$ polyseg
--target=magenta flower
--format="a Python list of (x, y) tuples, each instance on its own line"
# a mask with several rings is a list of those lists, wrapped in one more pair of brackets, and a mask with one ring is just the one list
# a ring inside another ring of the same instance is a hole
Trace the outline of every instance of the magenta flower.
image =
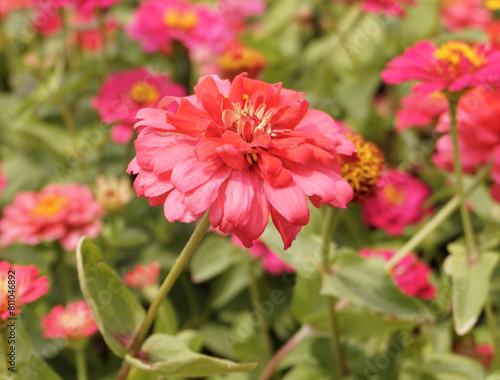
[(5, 206), (3, 211), (4, 215), (0, 222), (0, 229), (1, 245), (6, 246), (18, 242), (30, 245), (36, 245), (43, 241), (51, 242), (58, 241), (64, 249), (70, 251), (75, 249), (80, 238), (85, 235), (91, 238), (98, 236), (102, 226), (101, 220), (103, 213), (101, 206), (93, 197), (91, 192), (87, 187), (77, 184), (62, 185), (58, 184), (48, 186), (38, 192), (21, 192), (16, 195), (12, 204)]
[[(396, 265), (391, 271), (391, 275), (402, 292), (408, 295), (426, 300), (430, 300), (434, 298), (436, 291), (435, 287), (430, 283), (429, 278), (431, 271), (430, 267), (426, 264), (418, 259), (418, 257), (413, 253), (406, 256), (400, 261)], [(381, 257), (386, 261), (393, 257), (396, 251), (391, 249), (361, 249), (359, 252), (361, 256), (368, 258), (371, 257)]]
[[(48, 282), (48, 278), (44, 276), (39, 277), (39, 270), (33, 265), (24, 266), (12, 264), (6, 261), (0, 261), (0, 282), (2, 285), (0, 288), (0, 319), (4, 320), (20, 312), (19, 307), (23, 304), (30, 303), (38, 299), (46, 293), (49, 289)], [(10, 297), (11, 302), (9, 306), (9, 290), (15, 289), (15, 304), (12, 303), (12, 297)], [(9, 272), (14, 272), (15, 280), (9, 279)]]
[(406, 50), (404, 54), (390, 61), (381, 75), (384, 81), (389, 84), (397, 84), (414, 80), (422, 82), (412, 89), (416, 92), (427, 94), (437, 91), (445, 90), (455, 92), (480, 85), (496, 87), (500, 86), (500, 51), (494, 50), (483, 44), (472, 46), (460, 41), (450, 41), (437, 48), (431, 41), (422, 41)]
[[(136, 127), (144, 128), (135, 143), (137, 153), (127, 172), (137, 174), (134, 186), (139, 196), (145, 196), (153, 206), (163, 204), (166, 218), (170, 221), (192, 222), (209, 210), (210, 224), (224, 233), (234, 233), (247, 248), (264, 232), (270, 214), (288, 249), (301, 227), (309, 222), (308, 197), (317, 208), (323, 203), (344, 209), (352, 197), (352, 189), (340, 175), (339, 154), (349, 155), (355, 151), (353, 144), (339, 132), (332, 118), (323, 112), (308, 109), (310, 105), (303, 98), (303, 94), (281, 88), (281, 84), (269, 84), (239, 75), (232, 82), (211, 76), (201, 78), (195, 88), (195, 95), (182, 98), (165, 97), (157, 109), (144, 109), (139, 112)], [(173, 101), (180, 107), (176, 113), (166, 110)]]
[(143, 68), (139, 68), (113, 74), (102, 86), (99, 93), (93, 100), (92, 104), (98, 111), (101, 119), (104, 123), (115, 124), (111, 133), (113, 141), (119, 143), (126, 143), (133, 137), (133, 126), (136, 114), (141, 108), (148, 107), (156, 107), (161, 99), (166, 96), (181, 96), (185, 95), (185, 91), (184, 87), (171, 81), (169, 77), (165, 75), (152, 73)]
[(445, 0), (441, 12), (441, 22), (447, 29), (455, 31), (467, 28), (474, 28), (483, 29), (489, 25), (492, 19), (490, 11), (484, 7), (482, 0)]
[(76, 339), (88, 337), (94, 334), (98, 329), (90, 309), (85, 300), (74, 302), (69, 302), (66, 306), (60, 305), (54, 306), (48, 314), (44, 316), (41, 322), (43, 329), (43, 335), (45, 338), (64, 339)]
[(396, 130), (401, 131), (411, 127), (423, 127), (428, 125), (434, 121), (448, 109), (448, 100), (440, 93), (438, 92), (427, 95), (427, 94), (412, 93), (403, 97), (401, 100), (402, 109), (397, 112), (396, 117)]
[(423, 205), (431, 193), (429, 187), (420, 180), (404, 172), (393, 169), (383, 174), (377, 184), (378, 190), (374, 196), (366, 200), (362, 205), (362, 214), (363, 220), (366, 225), (382, 229), (388, 234), (392, 236), (401, 235), (406, 225), (412, 225), (418, 223), (430, 211)]
[[(416, 1), (412, 0), (362, 0), (361, 5), (364, 12), (372, 14), (384, 14), (388, 16), (405, 17), (405, 11), (404, 6), (409, 5), (414, 5)], [(356, 0), (339, 0), (337, 1), (348, 3), (353, 2)]]

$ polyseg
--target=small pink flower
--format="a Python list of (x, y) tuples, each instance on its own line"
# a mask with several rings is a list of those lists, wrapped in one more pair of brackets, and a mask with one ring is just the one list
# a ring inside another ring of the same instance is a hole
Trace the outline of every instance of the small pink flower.
[(467, 28), (473, 28), (484, 29), (491, 21), (491, 12), (485, 8), (482, 0), (445, 0), (443, 8), (441, 10), (441, 20), (443, 24), (447, 29), (455, 31)]
[(4, 215), (0, 222), (1, 245), (6, 246), (18, 242), (30, 245), (36, 245), (43, 241), (51, 242), (58, 241), (64, 249), (70, 251), (75, 249), (80, 238), (85, 235), (91, 238), (98, 236), (102, 226), (101, 220), (103, 213), (101, 206), (93, 197), (91, 192), (87, 187), (77, 184), (71, 184), (65, 185), (57, 184), (48, 186), (38, 192), (21, 192), (16, 195), (12, 204), (5, 206)]
[[(77, 31), (76, 36), (78, 46), (83, 50), (90, 52), (100, 52), (103, 48), (103, 38), (97, 22), (93, 16), (87, 16), (79, 15), (78, 25), (79, 24), (85, 25), (81, 29)], [(114, 32), (118, 29), (119, 25), (115, 20), (107, 19), (104, 28), (106, 37), (108, 41)]]
[(65, 339), (76, 339), (88, 337), (94, 334), (98, 329), (90, 309), (85, 300), (74, 302), (69, 302), (66, 306), (60, 305), (54, 306), (48, 314), (44, 316), (41, 323), (44, 330), (42, 335), (46, 338)]
[[(165, 75), (152, 73), (143, 68), (139, 68), (113, 74), (102, 86), (99, 93), (93, 100), (92, 104), (98, 111), (102, 121), (111, 124), (116, 124), (112, 131), (112, 140), (118, 143), (127, 143), (133, 136), (133, 126), (136, 114), (141, 108), (150, 107), (156, 107), (161, 99), (166, 96), (172, 96), (176, 97), (185, 95), (185, 90), (182, 86), (171, 81), (169, 77)], [(175, 106), (171, 108), (174, 110)]]
[(7, 184), (7, 180), (3, 175), (2, 168), (0, 165), (0, 197), (1, 195), (3, 190), (6, 186)]
[[(33, 265), (26, 266), (13, 264), (6, 261), (0, 261), (0, 319), (4, 320), (15, 314), (20, 312), (19, 307), (23, 304), (31, 303), (45, 294), (49, 289), (48, 282), (48, 278), (44, 276), (39, 277), (39, 270)], [(9, 290), (15, 292), (14, 303), (11, 296), (9, 299)], [(14, 275), (14, 280), (13, 278), (8, 275)]]
[(476, 359), (481, 362), (481, 363), (485, 368), (489, 369), (494, 359), (494, 352), (491, 346), (489, 345), (484, 344), (482, 345), (477, 345), (475, 348), (475, 352), (473, 356)]
[[(414, 5), (416, 1), (412, 0), (361, 0), (362, 8), (364, 12), (372, 14), (384, 14), (388, 16), (404, 17), (405, 15), (404, 5)], [(341, 2), (348, 3), (354, 2), (356, 0), (336, 0)]]
[(397, 112), (396, 117), (396, 129), (399, 131), (412, 127), (419, 126), (426, 126), (437, 119), (440, 115), (448, 109), (448, 101), (440, 92), (427, 95), (425, 94), (418, 94), (412, 93), (402, 98), (401, 103), (402, 109)]
[(50, 36), (55, 34), (61, 30), (62, 26), (62, 22), (59, 13), (55, 7), (51, 7), (47, 8), (42, 1), (37, 4), (35, 15), (33, 21), (33, 25), (36, 31), (45, 36)]
[[(261, 236), (271, 216), (287, 249), (301, 228), (309, 222), (308, 197), (317, 208), (323, 203), (344, 209), (352, 197), (352, 189), (341, 176), (338, 154), (348, 155), (354, 153), (354, 145), (340, 133), (331, 116), (316, 110), (309, 110), (309, 105), (301, 93), (283, 89), (279, 83), (273, 85), (238, 75), (232, 82), (213, 76), (202, 77), (195, 87), (195, 95), (182, 98), (165, 97), (157, 109), (144, 109), (139, 112), (136, 127), (144, 128), (135, 143), (137, 156), (129, 165), (128, 172), (138, 174), (133, 185), (139, 196), (145, 196), (152, 205), (163, 205), (166, 218), (171, 222), (176, 220), (187, 223), (197, 220), (209, 209), (210, 224), (224, 233), (233, 233), (248, 247)], [(173, 101), (181, 105), (176, 113), (166, 110)]]
[[(429, 266), (423, 262), (419, 260), (415, 254), (411, 253), (398, 262), (391, 272), (391, 275), (402, 292), (408, 295), (426, 300), (430, 300), (434, 298), (436, 291), (435, 287), (429, 282), (429, 277), (431, 270)], [(368, 258), (371, 257), (381, 257), (387, 262), (397, 251), (390, 249), (361, 249), (359, 252), (361, 256)]]
[(144, 288), (152, 286), (157, 286), (159, 276), (161, 269), (160, 263), (155, 261), (150, 263), (149, 265), (136, 265), (133, 270), (126, 272), (124, 278), (124, 283), (128, 286), (134, 288)]
[(429, 210), (424, 208), (424, 203), (428, 198), (431, 193), (429, 187), (420, 180), (404, 172), (393, 169), (383, 174), (377, 185), (378, 189), (374, 196), (366, 200), (362, 205), (362, 216), (365, 224), (384, 230), (387, 234), (394, 236), (401, 235), (406, 225), (412, 225), (419, 222)]
[(491, 86), (496, 87), (500, 86), (500, 51), (494, 50), (489, 46), (482, 44), (472, 46), (460, 41), (451, 41), (437, 47), (431, 41), (421, 41), (404, 52), (404, 54), (390, 61), (381, 75), (385, 82), (389, 84), (397, 84), (414, 80), (422, 82), (412, 89), (416, 92), (427, 94), (443, 90), (454, 92), (477, 86)]

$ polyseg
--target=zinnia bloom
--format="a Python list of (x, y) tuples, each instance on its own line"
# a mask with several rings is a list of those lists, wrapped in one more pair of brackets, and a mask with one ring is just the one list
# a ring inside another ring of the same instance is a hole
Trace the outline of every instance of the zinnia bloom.
[(402, 56), (397, 57), (388, 63), (387, 67), (381, 74), (384, 81), (389, 84), (397, 84), (413, 80), (422, 82), (412, 89), (416, 92), (427, 94), (437, 91), (446, 90), (452, 92), (457, 92), (474, 86), (491, 86), (496, 87), (500, 86), (500, 51), (493, 50), (490, 46), (482, 44), (472, 46), (464, 42), (458, 41), (451, 41), (437, 47), (431, 41), (422, 41), (406, 50)]
[[(0, 292), (0, 319), (4, 320), (20, 312), (19, 307), (23, 304), (30, 303), (38, 299), (46, 293), (49, 289), (48, 282), (48, 278), (44, 276), (39, 277), (39, 270), (33, 265), (26, 266), (13, 264), (6, 261), (1, 261), (0, 264)], [(15, 276), (15, 280), (9, 279), (9, 274)]]
[[(391, 275), (402, 292), (408, 295), (426, 300), (430, 300), (434, 298), (436, 291), (435, 287), (430, 283), (429, 278), (431, 271), (430, 267), (419, 259), (415, 254), (411, 253), (406, 256), (400, 261), (396, 265), (391, 271)], [(387, 262), (397, 252), (392, 249), (361, 249), (359, 252), (361, 256), (368, 258), (371, 257), (381, 257)]]
[(491, 21), (491, 14), (484, 6), (482, 0), (445, 0), (444, 5), (441, 11), (441, 20), (443, 24), (447, 29), (455, 31), (467, 28), (473, 28), (484, 29)]
[[(238, 75), (232, 83), (214, 76), (202, 77), (195, 87), (195, 95), (183, 98), (168, 97), (162, 100), (158, 109), (143, 109), (138, 114), (136, 127), (144, 128), (135, 143), (137, 153), (127, 172), (137, 174), (134, 186), (139, 196), (145, 196), (153, 206), (163, 204), (166, 218), (170, 221), (192, 222), (209, 210), (210, 224), (225, 234), (234, 233), (247, 248), (263, 233), (270, 215), (288, 248), (301, 228), (309, 222), (308, 197), (317, 208), (323, 203), (344, 209), (352, 197), (352, 189), (341, 176), (338, 154), (351, 155), (355, 150), (353, 144), (339, 132), (332, 118), (323, 112), (311, 110), (302, 93), (282, 89), (281, 84), (269, 84)], [(173, 101), (180, 107), (176, 113), (166, 110)]]
[(235, 43), (228, 48), (228, 50), (221, 55), (218, 60), (218, 64), (223, 78), (232, 80), (239, 74), (246, 72), (249, 78), (256, 78), (266, 65), (266, 61), (263, 55), (259, 51), (243, 45), (239, 43)]
[(232, 29), (238, 32), (243, 31), (246, 19), (253, 17), (261, 16), (266, 11), (266, 2), (263, 0), (218, 0), (218, 8), (222, 17), (230, 25)]
[(129, 178), (125, 177), (120, 178), (114, 177), (106, 178), (100, 174), (96, 179), (95, 194), (96, 198), (106, 212), (115, 212), (119, 210), (131, 200), (134, 194), (130, 182)]
[(374, 196), (366, 200), (362, 205), (362, 216), (365, 224), (384, 230), (388, 234), (394, 236), (402, 234), (405, 226), (415, 224), (419, 222), (429, 210), (424, 207), (424, 203), (431, 194), (429, 187), (420, 180), (404, 172), (393, 169), (383, 174), (381, 178), (377, 184), (378, 190)]
[(161, 269), (160, 263), (155, 261), (150, 263), (149, 265), (136, 265), (133, 270), (126, 272), (123, 280), (126, 285), (130, 287), (139, 289), (153, 286), (157, 286), (159, 276)]
[(396, 117), (396, 130), (401, 131), (411, 127), (424, 127), (437, 120), (439, 116), (445, 112), (448, 108), (448, 102), (445, 96), (439, 92), (428, 94), (418, 94), (412, 93), (403, 97), (401, 100), (402, 109), (397, 112)]
[(156, 107), (161, 99), (168, 95), (177, 97), (185, 95), (185, 91), (184, 87), (171, 81), (169, 77), (165, 75), (152, 73), (144, 68), (138, 68), (113, 74), (102, 86), (99, 93), (93, 100), (92, 104), (98, 111), (101, 119), (104, 123), (115, 124), (111, 134), (113, 141), (119, 143), (126, 143), (133, 137), (133, 127), (136, 114), (141, 108), (150, 107)]
[(42, 335), (46, 338), (63, 339), (76, 339), (88, 337), (94, 334), (98, 329), (90, 309), (85, 300), (74, 302), (69, 302), (66, 306), (60, 305), (54, 306), (48, 314), (44, 316), (41, 323), (44, 330)]
[[(372, 14), (384, 14), (389, 16), (404, 17), (405, 13), (404, 6), (407, 5), (412, 5), (415, 3), (414, 0), (361, 0), (362, 8), (364, 12)], [(355, 0), (339, 0), (345, 2), (352, 2)]]
[(48, 186), (38, 192), (21, 192), (16, 195), (12, 204), (5, 206), (3, 211), (4, 215), (0, 222), (1, 245), (6, 246), (18, 242), (30, 245), (36, 245), (43, 241), (51, 242), (57, 240), (66, 251), (74, 250), (81, 236), (85, 235), (91, 238), (98, 236), (102, 226), (101, 220), (103, 213), (101, 206), (92, 196), (91, 192), (87, 187), (77, 184), (66, 185), (59, 184)]

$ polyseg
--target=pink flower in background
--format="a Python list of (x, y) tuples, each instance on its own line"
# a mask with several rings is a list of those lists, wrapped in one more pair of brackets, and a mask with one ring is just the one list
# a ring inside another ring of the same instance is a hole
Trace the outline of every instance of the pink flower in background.
[(0, 19), (1, 19), (7, 14), (12, 11), (13, 11), (24, 8), (29, 8), (33, 6), (34, 4), (34, 0), (0, 0)]
[[(429, 278), (431, 271), (430, 267), (419, 259), (415, 254), (411, 253), (398, 262), (391, 272), (391, 275), (402, 292), (408, 295), (426, 300), (430, 300), (434, 298), (436, 291), (435, 287), (430, 283)], [(366, 258), (375, 257), (381, 257), (386, 261), (393, 257), (397, 250), (389, 249), (361, 249), (359, 252), (361, 256)]]
[(55, 34), (60, 31), (62, 27), (62, 23), (59, 12), (57, 11), (55, 7), (51, 7), (48, 9), (45, 7), (43, 2), (37, 2), (36, 12), (33, 21), (33, 25), (36, 31), (44, 36), (50, 36)]
[(263, 0), (218, 0), (218, 8), (223, 19), (227, 21), (231, 28), (237, 32), (243, 31), (247, 18), (256, 17), (263, 15), (266, 9), (266, 2)]
[(363, 220), (366, 225), (375, 227), (384, 230), (388, 235), (395, 236), (402, 234), (406, 225), (412, 225), (420, 222), (425, 215), (430, 211), (424, 207), (424, 203), (431, 194), (429, 187), (419, 179), (404, 172), (393, 169), (383, 174), (377, 185), (379, 189), (374, 196), (366, 200), (362, 205), (362, 214)]
[(489, 369), (494, 359), (494, 352), (491, 346), (486, 344), (482, 344), (484, 345), (478, 345), (475, 347), (475, 351), (473, 355), (474, 358), (481, 362), (481, 363), (485, 368)]
[(132, 20), (127, 28), (127, 32), (131, 39), (139, 41), (145, 52), (153, 52), (162, 50), (175, 41), (179, 41), (189, 49), (197, 48), (201, 45), (209, 47), (213, 52), (218, 53), (222, 52), (227, 44), (234, 39), (234, 34), (222, 18), (220, 14), (204, 5), (199, 3), (195, 4), (180, 0), (152, 0), (141, 3)]
[(59, 339), (76, 339), (88, 337), (94, 334), (98, 329), (93, 316), (89, 307), (85, 301), (81, 300), (76, 302), (69, 302), (66, 306), (60, 305), (54, 306), (48, 314), (43, 317), (41, 323), (44, 330), (42, 335), (46, 338)]
[(485, 29), (491, 21), (491, 12), (484, 7), (482, 0), (445, 0), (443, 8), (441, 10), (441, 21), (447, 29), (455, 31), (467, 28), (472, 28)]
[(144, 288), (152, 286), (157, 286), (158, 282), (159, 275), (161, 271), (160, 263), (155, 261), (150, 263), (149, 265), (136, 265), (133, 270), (126, 272), (123, 280), (126, 285), (133, 288)]
[[(184, 87), (171, 81), (167, 75), (151, 73), (146, 68), (137, 68), (113, 74), (101, 87), (98, 95), (92, 100), (92, 106), (98, 110), (100, 117), (103, 122), (116, 125), (111, 132), (113, 141), (120, 143), (126, 143), (133, 137), (133, 126), (136, 114), (141, 108), (148, 107), (156, 107), (161, 99), (166, 96), (171, 96), (178, 97), (186, 94)], [(176, 108), (172, 105), (171, 110)]]
[[(4, 320), (21, 311), (19, 308), (22, 304), (30, 303), (38, 299), (46, 293), (49, 289), (48, 282), (48, 278), (44, 276), (39, 277), (39, 270), (33, 265), (26, 266), (13, 264), (6, 261), (0, 261), (0, 284), (3, 284), (0, 288), (0, 319)], [(15, 289), (15, 304), (12, 304), (12, 297), (9, 305), (9, 290)], [(14, 272), (15, 280), (9, 279), (10, 271)]]
[(448, 102), (445, 96), (438, 92), (427, 95), (428, 94), (418, 94), (412, 93), (403, 97), (401, 100), (401, 104), (402, 108), (396, 113), (396, 130), (401, 131), (411, 127), (421, 127), (426, 126), (435, 121), (437, 121), (438, 116), (439, 116), (448, 109)]
[(0, 231), (1, 245), (6, 246), (18, 242), (30, 245), (36, 245), (44, 241), (48, 242), (59, 241), (62, 247), (69, 251), (75, 249), (80, 238), (85, 235), (92, 239), (98, 235), (102, 227), (101, 219), (104, 215), (100, 204), (94, 199), (90, 190), (85, 186), (77, 184), (55, 184), (46, 187), (38, 192), (21, 192), (16, 195), (12, 204), (5, 206), (3, 210), (3, 217), (0, 221)]
[(415, 2), (412, 0), (363, 0), (362, 3), (363, 10), (368, 13), (392, 15), (399, 17), (403, 17), (405, 14), (404, 9), (404, 5), (413, 5)]
[(3, 175), (2, 168), (0, 165), (0, 197), (1, 195), (3, 190), (7, 184), (7, 180)]
[[(156, 109), (144, 109), (139, 112), (136, 127), (143, 129), (135, 143), (137, 154), (127, 171), (138, 175), (134, 183), (138, 196), (145, 196), (152, 205), (163, 205), (166, 218), (170, 221), (193, 222), (209, 210), (210, 224), (224, 233), (234, 233), (247, 248), (262, 235), (271, 215), (287, 249), (300, 230), (309, 220), (308, 197), (317, 208), (323, 203), (344, 209), (352, 197), (352, 189), (341, 176), (338, 154), (348, 155), (354, 153), (354, 145), (340, 133), (332, 118), (323, 112), (311, 110), (302, 93), (282, 89), (281, 84), (270, 84), (250, 79), (241, 74), (232, 82), (213, 76), (202, 77), (194, 89), (196, 95), (180, 98), (166, 97)], [(176, 113), (167, 110), (173, 101), (180, 105)]]
[[(294, 269), (281, 259), (279, 255), (276, 254), (272, 251), (260, 240), (255, 240), (252, 244), (248, 251), (253, 258), (262, 258), (262, 268), (267, 272), (274, 275), (280, 275), (286, 272), (293, 273)], [(237, 236), (233, 235), (230, 240), (237, 246), (241, 248), (245, 248), (241, 241)]]
[[(94, 17), (84, 17), (80, 15), (78, 23), (84, 24), (88, 24), (92, 25), (91, 27), (87, 26), (83, 27), (82, 30), (78, 30), (76, 34), (77, 43), (80, 48), (86, 51), (91, 52), (98, 52), (102, 51), (103, 45), (103, 39), (97, 22)], [(119, 25), (116, 20), (108, 19), (105, 22), (105, 27), (106, 41), (110, 40), (114, 32), (118, 31)]]
[(460, 41), (451, 41), (437, 47), (431, 41), (422, 41), (407, 49), (404, 54), (390, 61), (381, 75), (384, 81), (389, 84), (397, 84), (414, 80), (422, 82), (413, 88), (413, 91), (426, 94), (444, 90), (455, 92), (480, 85), (496, 87), (500, 86), (500, 51), (494, 50), (489, 46), (482, 44), (472, 46)]

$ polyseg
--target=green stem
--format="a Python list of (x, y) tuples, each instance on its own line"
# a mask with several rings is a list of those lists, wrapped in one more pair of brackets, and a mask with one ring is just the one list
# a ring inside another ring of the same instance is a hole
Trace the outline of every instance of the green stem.
[(1, 345), (2, 347), (2, 351), (3, 355), (2, 364), (3, 371), (5, 378), (9, 377), (7, 358), (8, 353), (9, 355), (9, 344), (8, 346), (9, 333), (7, 327), (4, 326), (4, 327), (0, 329), (0, 338), (2, 341)]
[[(167, 296), (186, 265), (210, 227), (208, 211), (202, 218), (188, 241), (178, 257), (175, 263), (166, 277), (147, 312), (145, 318), (135, 336), (126, 353), (133, 357), (137, 354), (154, 320), (163, 301)], [(131, 366), (124, 360), (116, 380), (125, 380), (131, 368)]]
[(476, 257), (479, 253), (476, 247), (474, 233), (469, 213), (466, 206), (466, 198), (463, 187), (463, 176), (460, 156), (457, 123), (457, 110), (460, 97), (456, 97), (448, 96), (449, 103), (450, 123), (450, 132), (453, 143), (453, 151), (454, 153), (453, 158), (456, 181), (456, 187), (459, 200), (460, 212), (464, 231), (467, 250), (468, 257)]
[(264, 316), (261, 309), (262, 307), (262, 303), (259, 291), (258, 284), (258, 280), (256, 272), (255, 267), (256, 262), (252, 260), (253, 261), (249, 261), (250, 283), (250, 291), (251, 301), (254, 313), (257, 317), (258, 325), (262, 341), (263, 341), (265, 349), (266, 358), (269, 359), (273, 356), (273, 349), (272, 342), (270, 338), (265, 317)]
[[(410, 239), (403, 245), (391, 259), (387, 261), (386, 266), (388, 270), (392, 269), (395, 265), (420, 244), (425, 238), (442, 224), (456, 209), (459, 205), (460, 201), (458, 194), (452, 198)], [(470, 195), (475, 189), (486, 177), (489, 171), (491, 164), (489, 164), (479, 172), (475, 178), (473, 183), (465, 190), (465, 196)]]
[(12, 90), (13, 84), (13, 79), (18, 72), (17, 56), (15, 50), (13, 46), (10, 38), (7, 33), (5, 29), (5, 20), (0, 20), (0, 38), (2, 42), (2, 48), (3, 46), (8, 71), (9, 79), (8, 83)]
[(75, 352), (76, 365), (77, 373), (77, 380), (87, 380), (87, 368), (86, 351), (84, 347), (80, 348), (78, 348)]
[(490, 297), (489, 295), (486, 300), (485, 307), (485, 312), (488, 326), (492, 338), (495, 356), (495, 360), (500, 364), (500, 344), (498, 332), (497, 323), (493, 310)]
[[(338, 323), (335, 307), (336, 303), (336, 298), (332, 296), (326, 296), (327, 306), (329, 316), (330, 332), (330, 338), (336, 365), (336, 376), (340, 378), (347, 374), (347, 368), (343, 354), (340, 342)], [(330, 266), (329, 248), (332, 235), (338, 220), (339, 209), (332, 207), (327, 207), (322, 237), (322, 261), (323, 271), (328, 274)]]

